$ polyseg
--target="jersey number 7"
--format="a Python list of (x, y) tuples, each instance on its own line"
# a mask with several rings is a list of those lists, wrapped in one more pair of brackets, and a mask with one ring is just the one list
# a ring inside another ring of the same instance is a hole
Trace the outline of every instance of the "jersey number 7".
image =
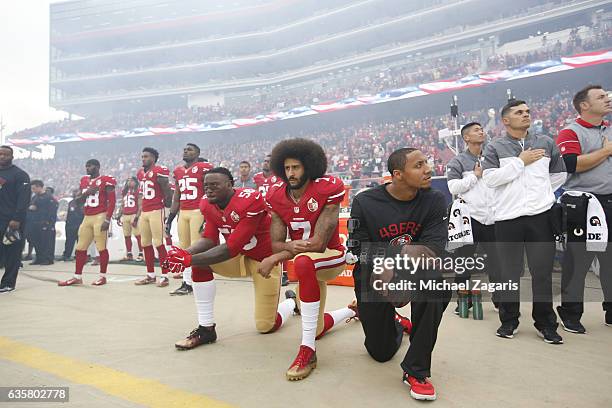
[(302, 239), (302, 240), (306, 240), (310, 238), (311, 230), (311, 224), (309, 221), (305, 221), (295, 222), (291, 221), (290, 224), (292, 230), (295, 231), (303, 230)]

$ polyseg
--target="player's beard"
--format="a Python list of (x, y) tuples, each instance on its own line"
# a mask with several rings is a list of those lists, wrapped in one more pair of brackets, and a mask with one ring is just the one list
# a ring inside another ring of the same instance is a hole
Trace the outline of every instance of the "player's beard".
[(306, 175), (303, 175), (299, 180), (298, 184), (296, 185), (292, 185), (292, 184), (288, 182), (288, 188), (291, 190), (298, 190), (303, 187), (306, 183), (308, 179), (307, 179)]

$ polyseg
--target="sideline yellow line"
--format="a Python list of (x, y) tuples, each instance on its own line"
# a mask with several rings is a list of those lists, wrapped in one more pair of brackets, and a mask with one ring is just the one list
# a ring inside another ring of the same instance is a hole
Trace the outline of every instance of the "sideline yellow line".
[(205, 396), (192, 393), (168, 386), (157, 381), (141, 378), (104, 366), (81, 361), (50, 352), (34, 347), (0, 336), (0, 359), (22, 364), (57, 376), (68, 380), (74, 383), (92, 386), (106, 393), (141, 405), (164, 408), (173, 407), (192, 407), (221, 408), (232, 406)]

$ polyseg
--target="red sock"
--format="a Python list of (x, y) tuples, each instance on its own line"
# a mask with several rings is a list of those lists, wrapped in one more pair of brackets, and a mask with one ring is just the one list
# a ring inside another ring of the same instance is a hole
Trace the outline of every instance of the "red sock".
[(143, 252), (143, 249), (141, 241), (141, 236), (139, 235), (137, 235), (136, 238), (140, 254), (141, 253)]
[(75, 251), (75, 255), (76, 269), (75, 274), (80, 275), (82, 275), (83, 268), (87, 261), (87, 251), (77, 250)]
[(153, 247), (154, 246), (150, 245), (143, 248), (144, 252), (145, 263), (147, 271), (147, 273), (153, 273), (155, 272), (154, 267), (155, 256)]
[(275, 323), (272, 329), (269, 330), (266, 334), (275, 332), (276, 331), (280, 328), (283, 322), (282, 319), (281, 315), (277, 312), (276, 316)]
[[(157, 247), (159, 262), (161, 266), (163, 262), (164, 262), (167, 256), (167, 252), (165, 246), (163, 245), (161, 245)], [(162, 267), (162, 275), (164, 275), (168, 273), (168, 269)]]
[(99, 252), (100, 269), (100, 273), (105, 274), (107, 271), (107, 269), (109, 261), (109, 253), (107, 249), (105, 249)]
[(314, 339), (318, 340), (326, 334), (334, 325), (334, 321), (332, 316), (328, 313), (324, 313), (324, 326), (322, 332)]
[(125, 238), (124, 236), (126, 248), (128, 253), (132, 253), (132, 241), (131, 236), (126, 236)]
[(172, 246), (173, 242), (172, 244), (172, 238), (170, 236), (166, 236), (165, 240), (166, 244), (167, 245)]

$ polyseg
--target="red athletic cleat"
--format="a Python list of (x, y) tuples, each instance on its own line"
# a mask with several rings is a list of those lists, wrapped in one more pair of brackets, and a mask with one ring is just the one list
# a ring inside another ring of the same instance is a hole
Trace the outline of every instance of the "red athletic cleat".
[(286, 378), (291, 381), (295, 381), (300, 380), (305, 378), (316, 368), (317, 360), (316, 355), (316, 351), (305, 345), (301, 345), (298, 353), (294, 361), (286, 373)]
[(435, 400), (436, 398), (435, 390), (430, 381), (426, 378), (422, 379), (418, 379), (405, 373), (404, 372), (403, 381), (404, 383), (410, 386), (410, 393), (413, 398), (417, 400)]
[(93, 282), (92, 283), (93, 286), (101, 286), (106, 284), (107, 282), (106, 277), (102, 276), (101, 275), (98, 279)]
[(58, 286), (65, 287), (63, 286), (68, 286), (79, 285), (83, 283), (82, 280), (83, 279), (78, 279), (73, 277), (65, 281), (62, 281), (58, 282)]
[(395, 317), (395, 321), (401, 325), (405, 334), (410, 334), (412, 329), (412, 324), (409, 318), (403, 316), (396, 312)]

